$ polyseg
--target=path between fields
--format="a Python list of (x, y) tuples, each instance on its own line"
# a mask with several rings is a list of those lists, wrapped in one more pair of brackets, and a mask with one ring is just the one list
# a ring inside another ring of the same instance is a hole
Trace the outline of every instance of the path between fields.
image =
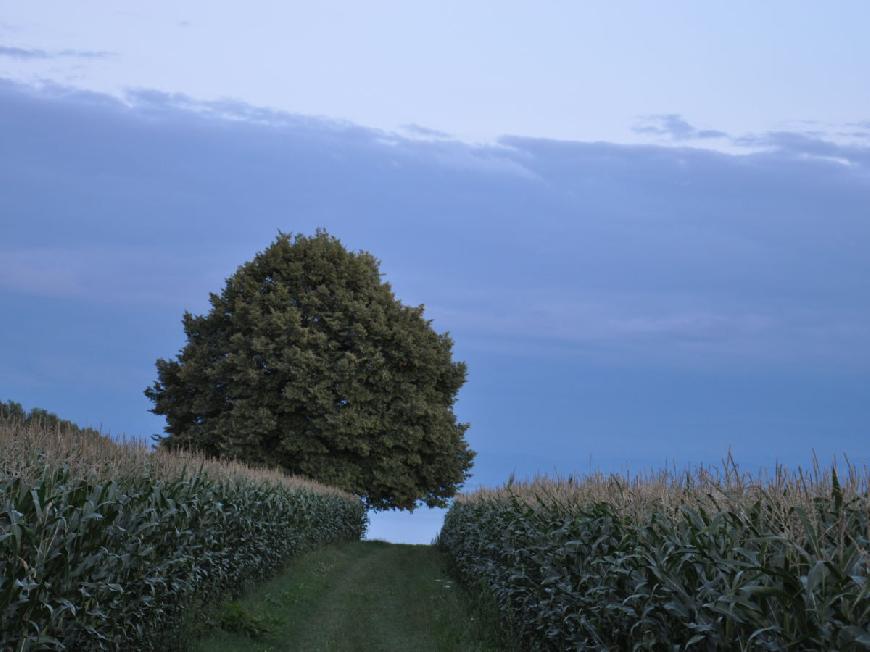
[(490, 634), (474, 615), (463, 592), (448, 575), (444, 555), (433, 546), (387, 544), (382, 542), (357, 542), (339, 546), (331, 546), (301, 556), (293, 561), (281, 575), (220, 611), (226, 627), (233, 628), (233, 622), (262, 624), (268, 629), (267, 633), (254, 637), (218, 629), (209, 637), (199, 641), (194, 648), (202, 652), (288, 651), (311, 652), (408, 652), (480, 652), (498, 649), (485, 640)]

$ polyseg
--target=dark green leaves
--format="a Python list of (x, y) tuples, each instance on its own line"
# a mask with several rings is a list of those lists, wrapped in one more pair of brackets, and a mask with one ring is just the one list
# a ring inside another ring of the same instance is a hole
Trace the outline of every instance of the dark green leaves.
[(423, 317), (423, 308), (404, 306), (381, 279), (377, 260), (369, 254), (348, 252), (337, 239), (321, 231), (312, 237), (282, 235), (233, 274), (220, 294), (211, 294), (211, 310), (203, 316), (183, 315), (187, 342), (176, 360), (157, 361), (158, 380), (145, 393), (154, 403), (153, 412), (167, 416), (166, 447), (192, 449), (254, 463), (273, 465), (336, 486), (363, 497), (369, 507), (412, 509), (420, 500), (431, 506), (444, 505), (468, 475), (473, 456), (463, 436), (468, 425), (458, 423), (452, 409), (465, 377), (465, 365), (452, 360), (452, 340), (445, 334), (437, 334)]
[[(484, 587), (525, 649), (544, 650), (793, 650), (870, 650), (870, 506), (866, 478), (846, 492), (832, 475), (826, 493), (822, 484), (800, 503), (793, 498), (795, 486), (779, 485), (780, 495), (760, 489), (728, 499), (722, 491), (718, 499), (693, 498), (687, 485), (673, 486), (668, 501), (651, 500), (641, 509), (626, 509), (627, 502), (596, 502), (567, 498), (575, 488), (555, 483), (507, 488), (459, 500), (449, 510), (438, 541), (450, 554), (460, 575), (471, 587)], [(672, 511), (662, 507), (663, 501), (677, 507)]]
[[(352, 496), (307, 483), (265, 481), (264, 474), (232, 467), (220, 478), (201, 471), (185, 472), (182, 461), (172, 462), (175, 455), (146, 453), (139, 448), (119, 446), (104, 439), (86, 442), (76, 432), (43, 431), (40, 437), (19, 425), (8, 426), (0, 421), (0, 650), (174, 650), (182, 614), (193, 605), (219, 601), (237, 592), (243, 584), (275, 573), (291, 555), (317, 545), (361, 538), (367, 519), (363, 503)], [(157, 478), (148, 470), (149, 457), (161, 456), (162, 471)], [(55, 451), (46, 456), (38, 447), (56, 445), (69, 455), (65, 458)], [(58, 436), (68, 440), (57, 445)], [(102, 463), (111, 470), (99, 470)]]

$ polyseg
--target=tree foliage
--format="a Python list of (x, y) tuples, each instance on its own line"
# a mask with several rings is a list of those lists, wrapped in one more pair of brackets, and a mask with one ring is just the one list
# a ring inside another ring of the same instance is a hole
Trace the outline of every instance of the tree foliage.
[(412, 509), (419, 500), (430, 506), (443, 506), (467, 477), (474, 454), (463, 437), (468, 425), (457, 422), (452, 407), (466, 376), (465, 364), (453, 361), (450, 335), (436, 333), (423, 315), (423, 306), (409, 307), (397, 300), (388, 283), (382, 282), (377, 259), (365, 252), (348, 252), (337, 239), (320, 230), (313, 237), (282, 235), (229, 278), (220, 294), (210, 295), (211, 310), (205, 315), (184, 314), (183, 321), (187, 342), (175, 360), (157, 360), (158, 379), (145, 393), (154, 402), (153, 412), (167, 417), (166, 435), (160, 443), (171, 448), (192, 448), (215, 456), (236, 458), (250, 463), (274, 465), (362, 495), (369, 507)]
[(11, 401), (0, 401), (0, 423), (13, 426), (34, 427), (79, 435), (94, 436), (103, 436), (98, 430), (91, 428), (84, 428), (69, 420), (63, 419), (53, 413), (41, 408), (35, 407), (28, 411), (19, 403)]

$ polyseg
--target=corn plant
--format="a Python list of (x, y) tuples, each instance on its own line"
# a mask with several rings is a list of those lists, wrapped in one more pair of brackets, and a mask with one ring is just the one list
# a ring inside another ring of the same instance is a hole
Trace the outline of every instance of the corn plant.
[(496, 603), (506, 626), (526, 650), (575, 650), (851, 650), (870, 649), (870, 503), (867, 474), (849, 467), (847, 481), (842, 485), (835, 470), (788, 474), (781, 468), (771, 480), (740, 475), (731, 464), (719, 478), (705, 470), (683, 476), (667, 472), (652, 478), (593, 477), (583, 480), (550, 481), (543, 479), (459, 497), (448, 513), (438, 542), (449, 554), (461, 579)]
[(362, 537), (367, 514), (360, 500), (343, 492), (275, 472), (216, 462), (190, 456), (153, 453), (140, 444), (117, 444), (94, 432), (68, 431), (6, 422), (0, 425), (0, 650), (130, 650), (167, 649), (177, 646), (177, 631), (185, 610), (236, 593), (241, 585), (274, 574), (290, 556), (310, 547)]

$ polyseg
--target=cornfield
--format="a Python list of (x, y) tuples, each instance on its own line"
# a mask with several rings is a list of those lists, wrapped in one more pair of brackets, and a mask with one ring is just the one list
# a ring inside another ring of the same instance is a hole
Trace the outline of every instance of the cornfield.
[(438, 543), (449, 554), (462, 581), (496, 605), (497, 614), (522, 650), (870, 650), (870, 496), (870, 473), (847, 464), (839, 478), (835, 468), (821, 469), (816, 463), (809, 472), (778, 469), (771, 477), (744, 475), (729, 461), (718, 471), (703, 468), (689, 473), (666, 472), (644, 477), (594, 475), (581, 479), (550, 480), (543, 478), (460, 496), (449, 510)]
[(93, 431), (14, 419), (0, 420), (0, 650), (143, 650), (177, 648), (179, 630), (185, 610), (235, 594), (242, 585), (275, 573), (290, 556), (313, 546), (361, 538), (368, 521), (361, 501), (349, 494), (275, 471), (204, 459), (196, 455), (151, 451), (139, 442), (117, 443)]

